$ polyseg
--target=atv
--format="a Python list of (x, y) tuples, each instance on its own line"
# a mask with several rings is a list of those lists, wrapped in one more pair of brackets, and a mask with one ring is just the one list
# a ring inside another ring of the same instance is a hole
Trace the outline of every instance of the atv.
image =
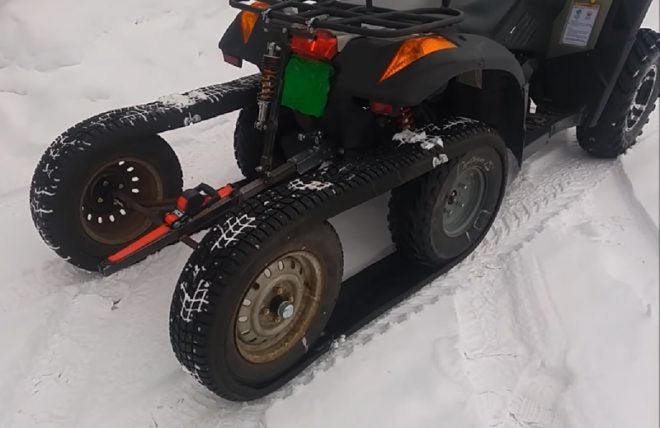
[[(53, 142), (37, 165), (30, 192), (32, 218), (43, 239), (55, 252), (76, 267), (109, 275), (180, 241), (194, 249), (178, 280), (171, 303), (170, 336), (176, 358), (198, 381), (217, 394), (231, 400), (252, 400), (276, 390), (329, 349), (335, 339), (352, 333), (467, 257), (484, 238), (499, 211), (507, 184), (523, 161), (557, 132), (576, 126), (579, 144), (594, 157), (616, 158), (634, 145), (655, 106), (658, 93), (659, 34), (639, 27), (652, 0), (499, 0), (449, 0), (383, 3), (325, 0), (229, 0), (240, 12), (219, 43), (226, 62), (240, 68), (246, 62), (258, 65), (260, 73), (141, 105), (106, 112), (73, 126)], [(237, 163), (246, 179), (217, 188), (205, 184), (183, 191), (182, 170), (176, 155), (159, 133), (195, 124), (240, 109), (233, 141)], [(397, 251), (344, 281), (342, 244), (327, 219), (390, 191), (389, 224)], [(204, 229), (208, 231), (200, 243), (192, 237)]]

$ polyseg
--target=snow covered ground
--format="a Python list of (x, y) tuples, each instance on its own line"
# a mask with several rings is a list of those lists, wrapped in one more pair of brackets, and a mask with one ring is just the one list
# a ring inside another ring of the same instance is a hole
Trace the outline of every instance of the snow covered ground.
[[(346, 341), (284, 389), (253, 404), (228, 403), (211, 395), (181, 370), (169, 348), (167, 322), (171, 291), (189, 251), (173, 247), (133, 268), (106, 279), (80, 272), (60, 260), (41, 242), (30, 221), (27, 197), (30, 178), (41, 153), (52, 139), (71, 124), (98, 112), (225, 80), (247, 72), (223, 64), (215, 45), (233, 15), (222, 0), (84, 0), (0, 0), (0, 164), (4, 173), (0, 186), (0, 219), (5, 226), (0, 244), (0, 427), (428, 427), (501, 427), (650, 428), (658, 426), (658, 158), (659, 122), (656, 114), (638, 147), (620, 161), (606, 162), (587, 158), (576, 145), (573, 131), (560, 135), (525, 167), (512, 189), (494, 230), (473, 257), (408, 301)], [(234, 114), (192, 128), (165, 134), (181, 158), (187, 184), (227, 182), (238, 177), (230, 148)], [(333, 221), (346, 242), (349, 273), (389, 251), (383, 197)], [(658, 4), (655, 0), (646, 25), (658, 27)]]

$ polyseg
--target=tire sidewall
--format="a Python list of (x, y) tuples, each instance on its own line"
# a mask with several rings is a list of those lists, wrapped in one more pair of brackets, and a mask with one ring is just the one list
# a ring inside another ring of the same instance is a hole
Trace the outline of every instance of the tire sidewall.
[[(488, 145), (482, 145), (469, 150), (458, 158), (442, 186), (438, 188), (433, 209), (434, 214), (431, 226), (431, 240), (433, 249), (440, 259), (447, 261), (457, 257), (474, 247), (483, 237), (496, 217), (506, 185), (506, 159), (495, 147)], [(485, 178), (485, 189), (479, 212), (474, 219), (472, 224), (465, 232), (457, 236), (450, 236), (445, 233), (443, 225), (444, 218), (443, 214), (446, 198), (453, 187), (459, 173), (466, 168), (478, 168), (483, 174)]]
[[(234, 134), (234, 154), (239, 168), (245, 177), (250, 179), (254, 179), (258, 177), (256, 170), (260, 164), (263, 151), (264, 132), (260, 131), (254, 126), (258, 118), (258, 107), (256, 102), (246, 106), (241, 110), (237, 119)], [(277, 134), (273, 154), (273, 161), (275, 165), (281, 164), (285, 159), (284, 153), (280, 144), (280, 141), (286, 131), (293, 128), (295, 124), (295, 120), (292, 112), (285, 108), (281, 108)]]
[(67, 160), (67, 164), (60, 168), (58, 176), (60, 188), (66, 189), (57, 193), (50, 201), (53, 212), (49, 228), (58, 234), (57, 241), (61, 251), (65, 254), (70, 254), (70, 262), (82, 268), (95, 271), (102, 260), (109, 255), (122, 248), (125, 244), (108, 245), (96, 241), (87, 234), (82, 226), (81, 207), (81, 199), (85, 186), (94, 175), (98, 173), (99, 169), (110, 163), (128, 157), (136, 158), (150, 165), (161, 176), (163, 197), (167, 198), (179, 196), (182, 188), (181, 169), (177, 157), (166, 142), (158, 137), (151, 137), (140, 140), (134, 140), (109, 144), (104, 144), (82, 151), (75, 156)]
[[(221, 383), (228, 386), (235, 391), (242, 391), (246, 398), (263, 394), (264, 389), (270, 390), (273, 382), (279, 378), (308, 352), (322, 333), (332, 313), (338, 296), (342, 280), (343, 266), (341, 254), (332, 254), (341, 251), (341, 245), (336, 234), (329, 224), (324, 224), (322, 229), (308, 225), (278, 234), (279, 238), (269, 239), (267, 244), (251, 255), (240, 275), (233, 277), (230, 281), (233, 285), (218, 287), (219, 294), (214, 297), (213, 319), (210, 324), (207, 348), (209, 365), (212, 379), (221, 379)], [(237, 348), (235, 333), (236, 314), (248, 287), (263, 269), (283, 255), (300, 250), (310, 251), (321, 261), (322, 275), (325, 281), (319, 308), (304, 336), (306, 342), (299, 341), (292, 350), (273, 362), (261, 364), (250, 363), (241, 356)]]

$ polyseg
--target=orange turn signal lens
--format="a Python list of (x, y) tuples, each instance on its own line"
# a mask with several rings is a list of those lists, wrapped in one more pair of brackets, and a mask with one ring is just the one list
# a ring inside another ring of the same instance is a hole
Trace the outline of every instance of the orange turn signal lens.
[(416, 61), (432, 53), (443, 50), (456, 48), (456, 45), (443, 37), (437, 36), (425, 36), (423, 37), (418, 37), (406, 40), (402, 44), (386, 70), (379, 81), (382, 82), (396, 74)]
[[(241, 28), (242, 32), (243, 41), (246, 45), (249, 40), (259, 18), (259, 14), (249, 11), (245, 10), (240, 13)], [(255, 7), (261, 9), (266, 9), (271, 6), (267, 3), (259, 1), (255, 1), (249, 6)]]

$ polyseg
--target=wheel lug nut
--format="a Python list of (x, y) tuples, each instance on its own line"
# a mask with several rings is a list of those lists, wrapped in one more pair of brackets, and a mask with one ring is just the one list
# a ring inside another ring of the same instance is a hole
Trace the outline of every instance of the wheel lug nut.
[(286, 320), (291, 318), (294, 315), (295, 309), (293, 305), (287, 302), (283, 302), (278, 308), (278, 321)]
[(464, 208), (465, 206), (466, 205), (462, 203), (458, 206), (461, 208)]
[(104, 201), (105, 200), (101, 197), (100, 196), (97, 200), (98, 203), (103, 203)]
[(118, 187), (119, 189), (123, 189), (124, 187), (124, 185), (123, 184), (119, 184)]

